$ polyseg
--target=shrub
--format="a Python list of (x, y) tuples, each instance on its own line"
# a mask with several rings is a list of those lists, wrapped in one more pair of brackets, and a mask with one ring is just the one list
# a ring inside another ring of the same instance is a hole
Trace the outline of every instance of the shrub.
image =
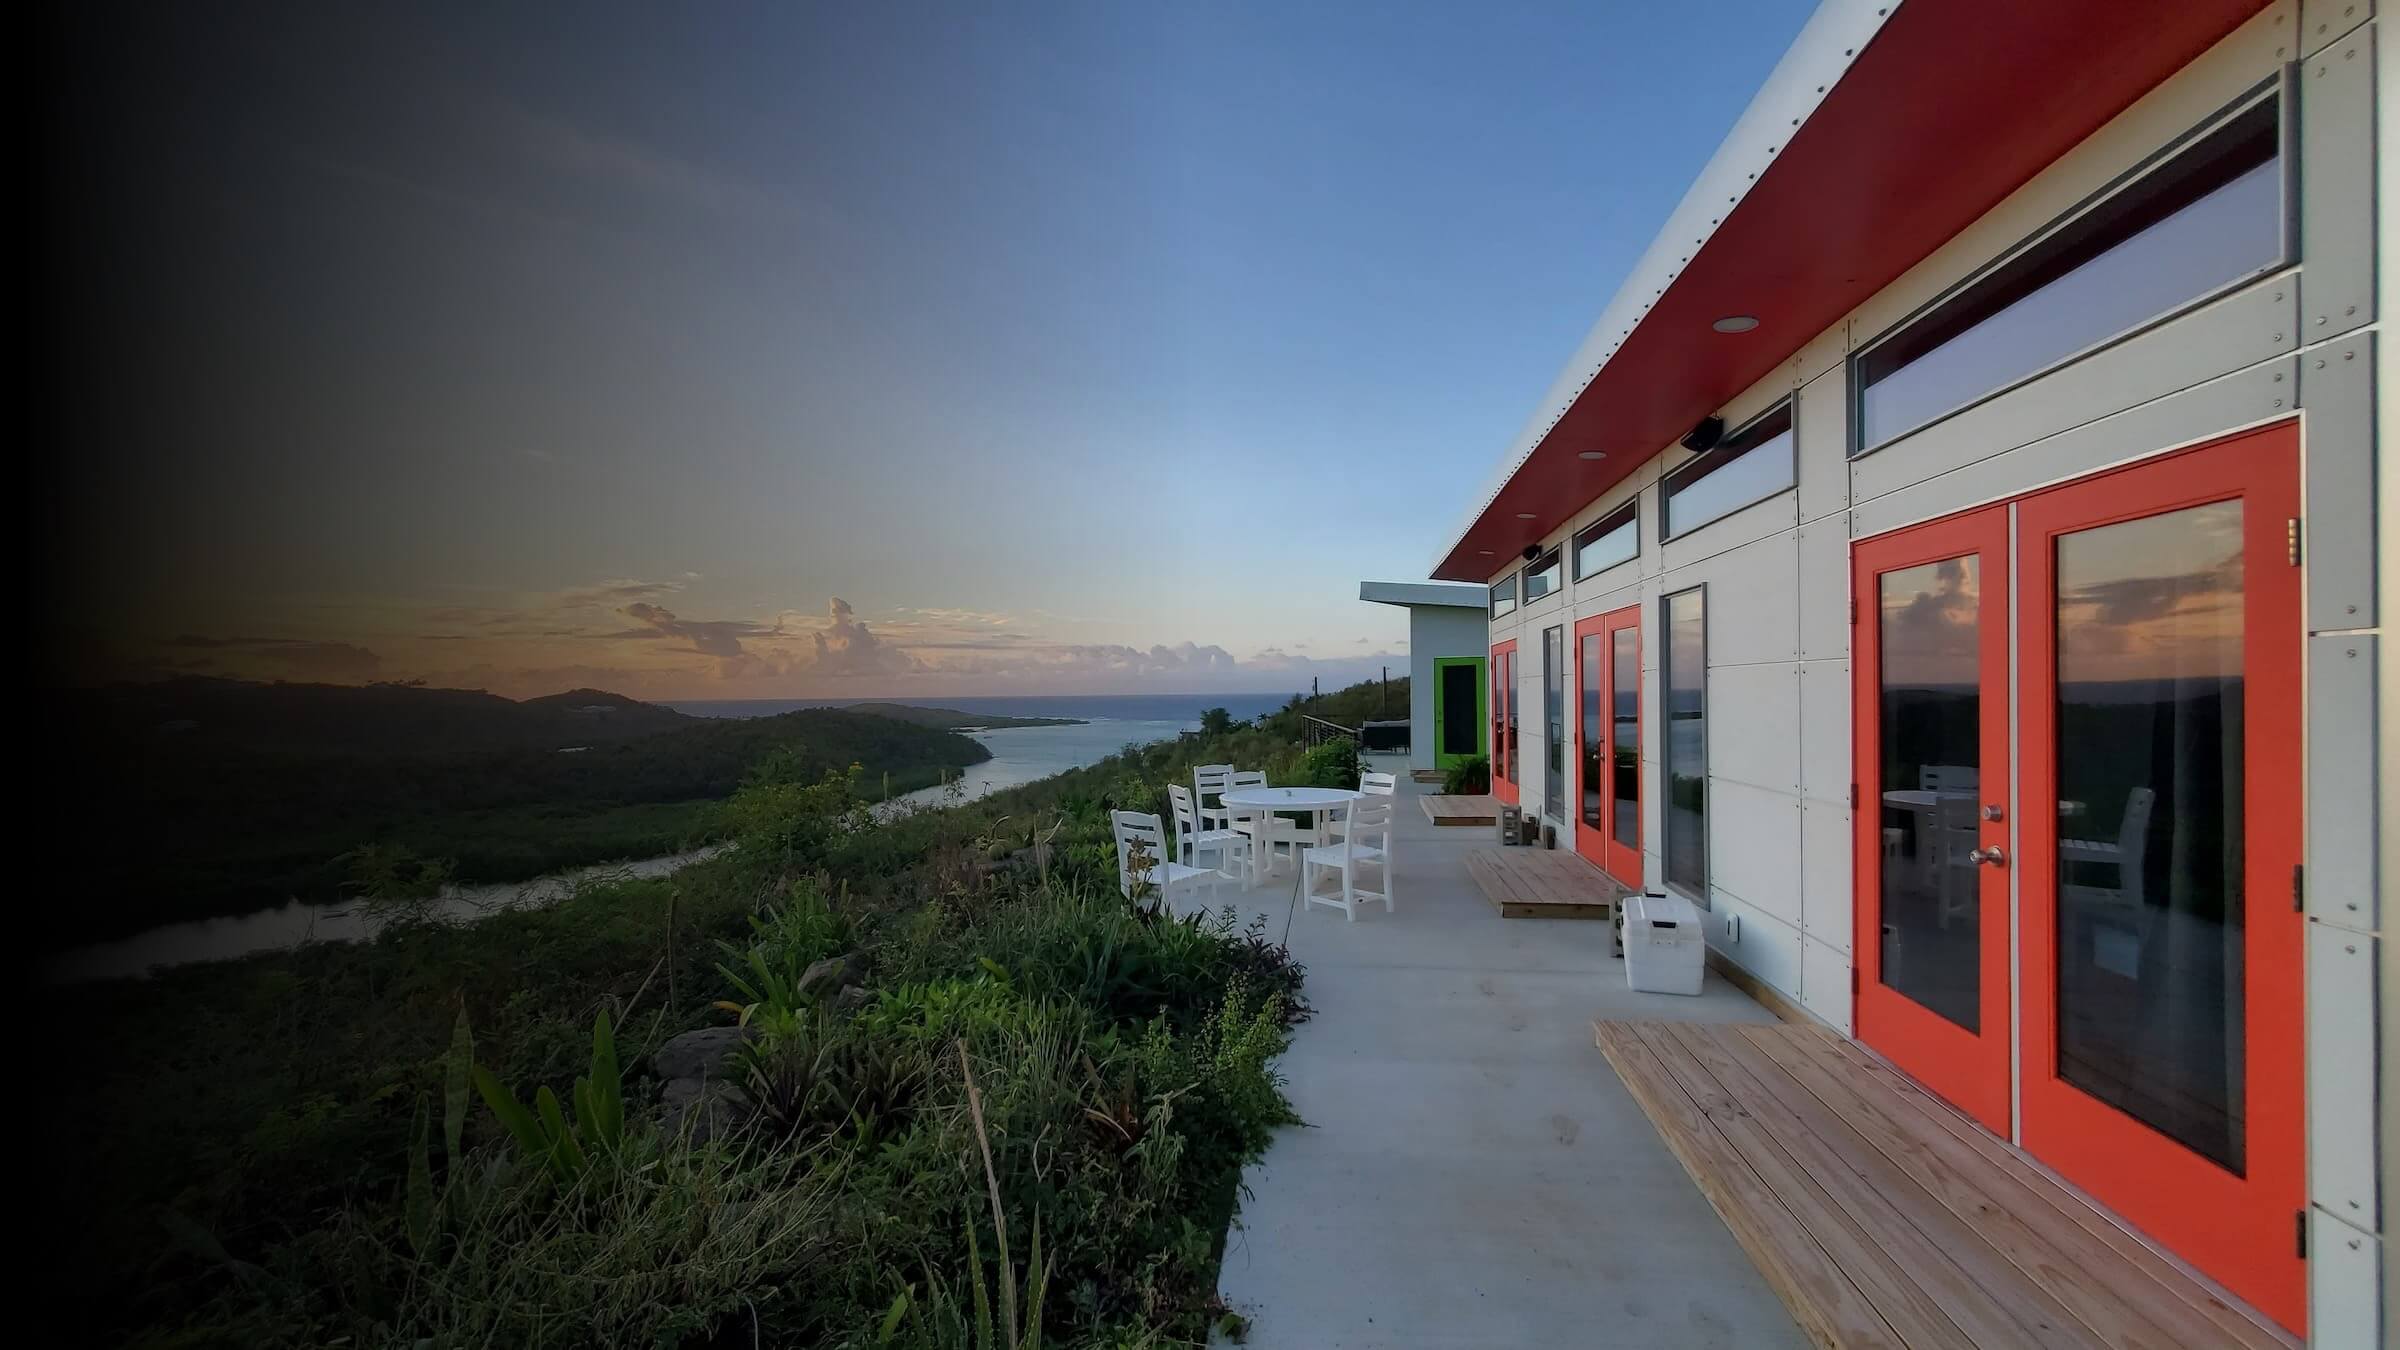
[(1309, 748), (1302, 758), (1299, 771), (1300, 785), (1330, 788), (1357, 788), (1360, 776), (1360, 758), (1356, 743), (1346, 739), (1329, 740)]
[(1490, 791), (1490, 763), (1487, 755), (1478, 753), (1455, 762), (1444, 771), (1444, 792), (1455, 795), (1480, 794)]

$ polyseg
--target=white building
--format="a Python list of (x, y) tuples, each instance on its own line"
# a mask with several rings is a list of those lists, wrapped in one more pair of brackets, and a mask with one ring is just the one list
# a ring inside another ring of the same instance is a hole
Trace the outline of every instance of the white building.
[(1443, 769), (1483, 751), (1483, 726), (1487, 713), (1485, 590), (1479, 586), (1423, 582), (1361, 582), (1360, 600), (1403, 607), (1409, 612), (1410, 689), (1410, 768), (1428, 770)]
[(1628, 886), (1678, 890), (1702, 904), (1712, 957), (1793, 1008), (1854, 1036), (2280, 1325), (2328, 1346), (2375, 1345), (2393, 1320), (2380, 1199), (2396, 1147), (2388, 1095), (2400, 988), (2380, 936), (2378, 872), (2396, 864), (2378, 782), (2400, 770), (2395, 664), (2378, 658), (2382, 606), (2400, 594), (2400, 548), (2377, 525), (2400, 506), (2392, 343), (2378, 340), (2400, 266), (2376, 266), (2400, 190), (2400, 59), (2368, 0), (2013, 0), (1826, 0), (1629, 277), (1434, 563), (1433, 576), (1488, 586), (1495, 786)]

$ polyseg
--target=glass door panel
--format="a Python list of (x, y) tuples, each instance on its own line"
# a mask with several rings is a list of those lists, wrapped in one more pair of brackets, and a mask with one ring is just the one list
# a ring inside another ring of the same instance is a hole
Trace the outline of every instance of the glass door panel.
[(2303, 1210), (2301, 916), (2291, 902), (2292, 871), (2300, 860), (2300, 571), (2286, 555), (2286, 523), (2298, 516), (2298, 433), (2287, 423), (2037, 494), (2018, 505), (2020, 752), (2026, 796), (2022, 818), (2022, 1141), (2028, 1149), (2183, 1257), (2294, 1330), (2304, 1329), (2306, 1269), (2292, 1242), (2293, 1215)]
[(1968, 513), (1859, 543), (1853, 554), (1856, 808), (1853, 812), (1858, 900), (1856, 1024), (1859, 1036), (1942, 1096), (2000, 1134), (2011, 1131), (2008, 857), (2008, 509), (2004, 506)]
[(1576, 835), (1576, 850), (1630, 889), (1640, 889), (1642, 882), (1640, 818), (1640, 740), (1639, 605), (1579, 621), (1575, 626), (1578, 715), (1577, 740), (1579, 823)]

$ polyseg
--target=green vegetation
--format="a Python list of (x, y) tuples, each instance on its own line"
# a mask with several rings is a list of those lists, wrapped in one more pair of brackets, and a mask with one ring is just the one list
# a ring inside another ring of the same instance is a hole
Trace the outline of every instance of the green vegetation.
[(1484, 753), (1477, 753), (1454, 762), (1444, 772), (1444, 793), (1455, 795), (1488, 793), (1490, 789), (1490, 760)]
[(1295, 695), (1284, 708), (1262, 720), (1271, 729), (1284, 736), (1302, 735), (1302, 716), (1310, 716), (1345, 727), (1356, 728), (1369, 721), (1407, 718), (1409, 710), (1409, 680), (1405, 675), (1385, 681), (1369, 680), (1314, 697)]
[[(1280, 783), (1331, 769), (1290, 740), (1249, 728), (1148, 747), (967, 805), (876, 822), (849, 772), (830, 775), (813, 745), (779, 744), (758, 755), (720, 816), (738, 846), (667, 878), (587, 887), (548, 909), (504, 912), (468, 926), (402, 920), (371, 943), (316, 947), (79, 990), (33, 1007), (33, 1039), (74, 1055), (72, 1104), (35, 1113), (35, 1230), (43, 1234), (35, 1324), (75, 1327), (82, 1339), (156, 1346), (733, 1346), (1164, 1345), (1204, 1339), (1241, 1169), (1290, 1115), (1269, 1064), (1304, 1009), (1288, 953), (1227, 920), (1172, 922), (1118, 896), (1107, 809), (1155, 809), (1199, 761), (1262, 766)], [(702, 1142), (663, 1123), (653, 1054), (679, 1032), (746, 1027), (729, 1072), (754, 1110)], [(423, 883), (403, 854), (364, 859), (396, 895)], [(810, 973), (837, 956), (845, 992)]]
[[(725, 836), (722, 802), (762, 758), (788, 750), (807, 779), (860, 763), (872, 788), (897, 794), (950, 779), (991, 752), (957, 732), (847, 711), (809, 710), (755, 719), (700, 719), (590, 690), (519, 703), (472, 691), (180, 681), (85, 692), (68, 700), (72, 724), (95, 741), (64, 761), (70, 789), (57, 800), (111, 803), (113, 811), (63, 814), (51, 823), (56, 842), (87, 862), (84, 904), (37, 908), (35, 942), (51, 947), (127, 933), (161, 922), (241, 912), (300, 898), (319, 902), (344, 896), (359, 849), (392, 850), (447, 862), (459, 882), (512, 882), (584, 864), (674, 852)], [(121, 847), (122, 817), (140, 821), (141, 847)]]
[(985, 730), (1084, 724), (1086, 719), (1059, 717), (1026, 717), (970, 713), (952, 709), (874, 702), (847, 705), (840, 710), (854, 714), (878, 716), (925, 726), (956, 730), (969, 729)]

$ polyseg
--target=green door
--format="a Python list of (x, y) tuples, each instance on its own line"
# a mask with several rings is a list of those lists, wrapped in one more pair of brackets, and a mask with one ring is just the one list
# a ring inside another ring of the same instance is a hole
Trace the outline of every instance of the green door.
[(1434, 661), (1433, 742), (1435, 767), (1445, 769), (1481, 751), (1486, 712), (1486, 657), (1438, 658)]

